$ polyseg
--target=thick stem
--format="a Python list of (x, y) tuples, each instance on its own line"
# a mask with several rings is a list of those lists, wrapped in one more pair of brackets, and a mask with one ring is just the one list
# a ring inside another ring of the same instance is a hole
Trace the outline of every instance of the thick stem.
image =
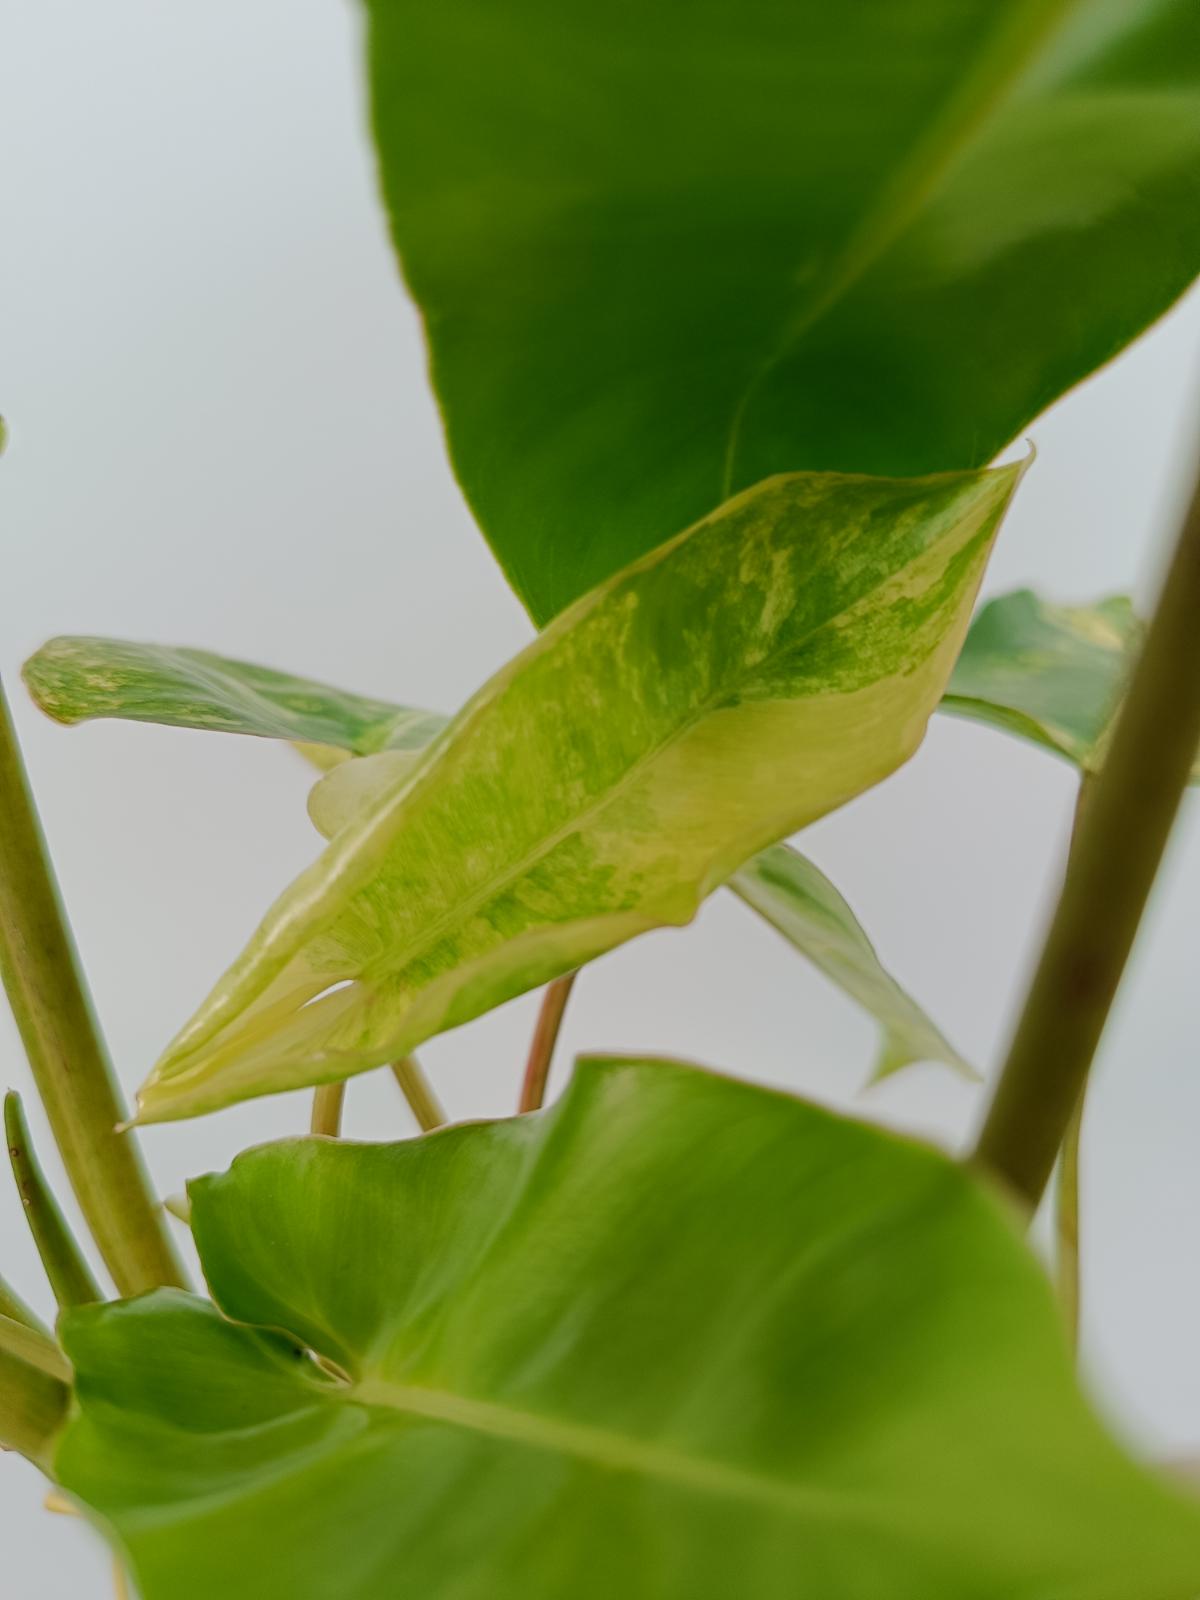
[(335, 1083), (319, 1086), (314, 1093), (310, 1125), (311, 1134), (337, 1138), (340, 1134), (345, 1093), (345, 1081)]
[(0, 1315), (0, 1351), (18, 1358), (42, 1372), (67, 1383), (72, 1381), (72, 1369), (61, 1349), (51, 1337), (12, 1319)]
[(48, 1330), (43, 1322), (4, 1279), (0, 1277), (0, 1316), (16, 1321), (48, 1336)]
[(121, 1293), (135, 1294), (162, 1284), (187, 1285), (155, 1199), (132, 1134), (115, 1131), (125, 1115), (59, 901), (55, 880), (32, 800), (7, 704), (0, 688), (0, 972), (58, 1148), (85, 1219)]
[(1079, 1098), (1138, 928), (1200, 741), (1200, 486), (1198, 482), (1103, 766), (1081, 815), (1060, 898), (1001, 1077), (978, 1142), (975, 1158), (1005, 1181), (1030, 1208), (1037, 1205)]
[(19, 1095), (10, 1090), (4, 1100), (4, 1125), (10, 1163), (28, 1223), (48, 1280), (60, 1308), (100, 1301), (104, 1296), (65, 1219), (38, 1161), (30, 1139)]
[(1056, 1190), (1055, 1221), (1056, 1243), (1055, 1270), (1061, 1307), (1072, 1347), (1078, 1348), (1081, 1298), (1079, 1176), (1081, 1133), (1085, 1099), (1085, 1090), (1080, 1095), (1067, 1126), (1059, 1159)]
[[(1081, 1297), (1079, 1172), (1081, 1135), (1087, 1086), (1085, 1082), (1068, 1123), (1059, 1157), (1055, 1195), (1055, 1271), (1061, 1307), (1072, 1347), (1078, 1348)], [(1074, 852), (1082, 814), (1094, 782), (1095, 772), (1085, 770), (1081, 775), (1076, 802), (1070, 849)]]
[(570, 973), (553, 981), (546, 987), (527, 1062), (518, 1107), (519, 1114), (538, 1110), (543, 1104), (554, 1051), (566, 1006), (577, 974)]
[(0, 1448), (18, 1451), (47, 1472), (54, 1437), (65, 1416), (69, 1395), (68, 1387), (56, 1378), (17, 1356), (0, 1349)]
[(443, 1125), (447, 1120), (446, 1114), (415, 1056), (410, 1056), (392, 1065), (393, 1075), (421, 1130), (427, 1132)]

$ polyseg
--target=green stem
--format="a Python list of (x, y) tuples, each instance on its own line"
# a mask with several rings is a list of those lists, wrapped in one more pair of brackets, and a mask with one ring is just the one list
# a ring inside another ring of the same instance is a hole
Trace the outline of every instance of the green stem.
[(133, 1135), (116, 1131), (125, 1114), (61, 908), (54, 875), (34, 807), (8, 707), (0, 687), (0, 971), (46, 1113), (81, 1210), (121, 1294), (136, 1294), (161, 1284), (186, 1285), (186, 1279), (149, 1184)]
[(0, 1448), (17, 1451), (48, 1472), (52, 1443), (66, 1412), (70, 1392), (66, 1384), (26, 1361), (0, 1348)]
[(103, 1300), (104, 1296), (66, 1221), (41, 1167), (31, 1142), (19, 1095), (10, 1090), (4, 1100), (4, 1125), (10, 1163), (32, 1235), (52, 1290), (60, 1308)]
[(67, 1383), (72, 1381), (72, 1370), (61, 1349), (51, 1337), (4, 1316), (0, 1316), (0, 1352), (16, 1357), (48, 1375)]
[(527, 1062), (518, 1107), (519, 1114), (538, 1110), (543, 1104), (554, 1051), (566, 1006), (577, 974), (571, 973), (552, 981), (546, 987)]
[(48, 1336), (48, 1330), (43, 1322), (4, 1279), (0, 1276), (0, 1316), (13, 1320)]
[(444, 1124), (447, 1120), (446, 1114), (415, 1056), (410, 1056), (392, 1065), (392, 1072), (421, 1130), (427, 1132)]
[(1068, 1123), (1059, 1159), (1056, 1193), (1056, 1276), (1061, 1306), (1072, 1347), (1078, 1348), (1081, 1298), (1079, 1178), (1080, 1140), (1086, 1092), (1082, 1092)]
[(345, 1081), (319, 1086), (314, 1093), (310, 1125), (311, 1134), (337, 1138), (340, 1134), (345, 1091)]
[(1079, 821), (1057, 908), (976, 1151), (976, 1160), (1004, 1180), (1031, 1209), (1038, 1204), (1081, 1092), (1142, 917), (1200, 741), (1200, 487), (1197, 483), (1107, 756)]

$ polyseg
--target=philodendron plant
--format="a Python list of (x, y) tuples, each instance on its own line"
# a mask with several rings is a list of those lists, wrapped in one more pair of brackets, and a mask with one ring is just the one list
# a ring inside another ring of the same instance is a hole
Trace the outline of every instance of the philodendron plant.
[[(1123, 597), (1061, 605), (1024, 590), (972, 611), (991, 551), (1032, 454), (1007, 448), (1039, 412), (1158, 318), (1200, 271), (1200, 21), (1195, 0), (665, 0), (636, 6), (596, 0), (367, 0), (373, 138), (393, 237), (426, 332), (451, 455), (466, 497), (538, 632), (456, 715), (391, 703), (192, 648), (85, 637), (52, 639), (24, 667), (30, 693), (60, 723), (114, 717), (270, 738), (300, 747), (315, 769), (307, 809), (325, 842), (164, 1051), (128, 1116), (82, 981), (6, 706), (0, 699), (0, 966), (33, 1075), (80, 1209), (119, 1298), (102, 1287), (45, 1181), (15, 1091), (4, 1108), (10, 1161), (58, 1310), (52, 1328), (0, 1280), (0, 1441), (43, 1469), (52, 1505), (84, 1513), (111, 1545), (119, 1587), (168, 1600), (1194, 1600), (1200, 1593), (1200, 1503), (1110, 1439), (1077, 1384), (1071, 1350), (1078, 1295), (1076, 1161), (1085, 1079), (1200, 742), (1200, 496), (1184, 517), (1157, 604), (1142, 621)], [(1081, 803), (1055, 915), (973, 1150), (962, 1159), (714, 1069), (755, 1065), (586, 1055), (556, 1104), (542, 1105), (570, 985), (592, 959), (729, 891), (879, 1021), (878, 1076), (931, 1060), (970, 1077), (974, 1069), (889, 972), (839, 890), (788, 839), (905, 763), (939, 709), (1025, 737), (1079, 769)], [(449, 1126), (414, 1052), (437, 1034), (545, 987), (514, 1117)], [(140, 1163), (137, 1128), (311, 1086), (313, 1133), (245, 1152), (163, 1210)], [(353, 1144), (338, 1137), (347, 1080), (390, 1070), (424, 1131), (399, 1143)], [(1056, 1285), (1021, 1235), (1057, 1164)], [(206, 1291), (189, 1288), (170, 1230), (190, 1227)]]

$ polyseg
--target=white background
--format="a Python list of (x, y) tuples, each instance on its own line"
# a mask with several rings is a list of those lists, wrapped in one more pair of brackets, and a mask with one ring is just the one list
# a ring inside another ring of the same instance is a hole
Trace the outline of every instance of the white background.
[[(264, 742), (104, 723), (68, 732), (39, 718), (15, 678), (22, 658), (53, 632), (91, 632), (205, 646), (412, 703), (451, 710), (528, 637), (528, 627), (463, 506), (445, 462), (415, 318), (399, 285), (375, 197), (363, 113), (356, 19), (338, 0), (3, 0), (0, 12), (0, 407), (13, 429), (0, 477), (0, 655), (75, 927), (122, 1078), (130, 1091), (281, 888), (318, 848), (304, 813), (306, 773), (294, 755)], [(1102, 1406), (1147, 1450), (1200, 1447), (1200, 1205), (1197, 951), (1200, 830), (1195, 800), (1183, 821), (1098, 1066), (1087, 1125), (1085, 1192), (1086, 1364)], [(901, 774), (805, 835), (805, 845), (850, 898), (888, 962), (971, 1058), (993, 1067), (1052, 892), (1074, 791), (1067, 766), (988, 731), (937, 718), (922, 752)], [(856, 1101), (874, 1046), (872, 1025), (738, 905), (719, 895), (690, 930), (650, 936), (590, 967), (576, 989), (559, 1066), (582, 1047), (679, 1053), (963, 1141), (980, 1112), (981, 1095), (928, 1068)], [(1033, 429), (1040, 453), (1003, 534), (988, 590), (1033, 582), (1058, 599), (1087, 598), (1152, 578), (1193, 438), (1187, 417), (1200, 314), (1196, 298)], [(106, 1559), (85, 1529), (38, 1513), (43, 1485), (16, 1457), (0, 1457), (0, 1538), (7, 1592), (31, 1600), (107, 1594)], [(426, 1048), (424, 1059), (453, 1114), (500, 1114), (512, 1109), (535, 1003), (526, 998)], [(294, 1095), (147, 1132), (144, 1146), (163, 1192), (254, 1141), (305, 1126), (308, 1097)], [(48, 1310), (16, 1198), (0, 1177), (0, 1263), (18, 1287)], [(378, 1138), (409, 1127), (392, 1083), (375, 1077), (351, 1085), (347, 1131)], [(18, 1041), (0, 1018), (0, 1085), (29, 1085)]]

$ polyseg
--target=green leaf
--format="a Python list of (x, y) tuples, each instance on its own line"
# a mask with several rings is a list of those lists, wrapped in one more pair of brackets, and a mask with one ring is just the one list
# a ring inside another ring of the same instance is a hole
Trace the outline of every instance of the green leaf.
[(733, 492), (781, 470), (818, 469), (904, 475), (983, 465), (1056, 397), (1109, 358), (1174, 301), (1200, 269), (1200, 39), (1193, 0), (810, 0), (629, 4), (552, 0), (368, 0), (374, 126), (385, 198), (408, 282), (424, 316), (452, 456), (461, 484), (512, 584), (537, 623)]
[(63, 1485), (90, 1505), (131, 1560), (144, 1600), (517, 1600), (675, 1600), (1183, 1600), (1200, 1590), (1200, 1510), (1124, 1458), (1080, 1398), (1051, 1292), (1000, 1202), (940, 1153), (777, 1094), (667, 1061), (589, 1060), (551, 1111), (386, 1146), (295, 1140), (253, 1151), (191, 1188), (197, 1245), (222, 1316), (177, 1291), (70, 1314), (64, 1329), (81, 1408), (56, 1457)]
[(347, 749), (359, 755), (387, 748), (420, 748), (446, 724), (443, 717), (333, 689), (326, 685), (206, 652), (100, 638), (71, 636), (50, 640), (26, 664), (22, 672), (34, 700), (45, 713), (66, 724), (107, 717), (248, 734)]
[[(406, 1055), (423, 1040), (580, 965), (652, 926), (687, 923), (704, 897), (759, 848), (794, 831), (886, 776), (915, 750), (952, 667), (992, 539), (1021, 469), (901, 481), (804, 475), (775, 479), (739, 497), (583, 599), (489, 682), (417, 762), (400, 773), (277, 902), (243, 954), (159, 1062), (139, 1101), (143, 1121), (193, 1114), (253, 1095), (346, 1076)], [(348, 763), (325, 781), (342, 782)]]
[(933, 1061), (944, 1063), (973, 1078), (976, 1073), (883, 966), (860, 923), (841, 894), (811, 861), (784, 843), (761, 852), (731, 877), (729, 887), (881, 1023), (884, 1036), (873, 1074), (876, 1081), (914, 1062)]
[[(1102, 761), (1145, 628), (1126, 597), (1114, 596), (1084, 606), (1061, 606), (1047, 602), (1026, 588), (989, 601), (974, 618), (941, 709), (1012, 732), (1063, 756), (1085, 772), (1096, 770)], [(1200, 779), (1199, 761), (1193, 779)]]

